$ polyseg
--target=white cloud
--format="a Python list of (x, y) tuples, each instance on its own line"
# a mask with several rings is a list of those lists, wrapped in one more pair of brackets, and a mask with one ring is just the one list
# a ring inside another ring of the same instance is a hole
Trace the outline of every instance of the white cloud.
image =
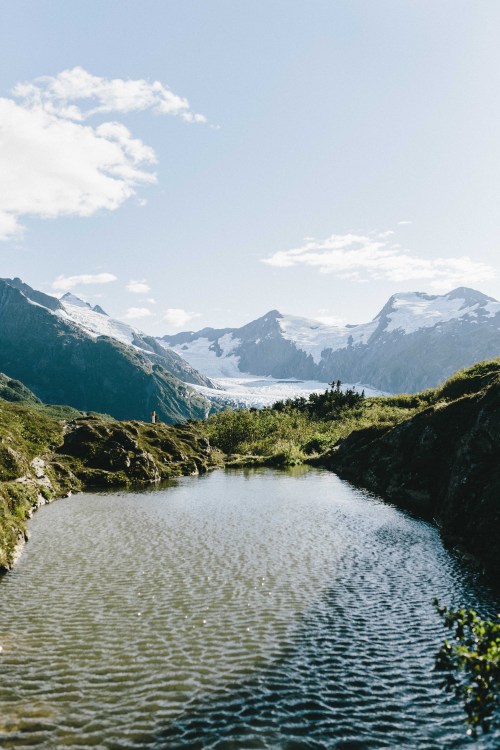
[(148, 308), (130, 307), (127, 311), (124, 317), (127, 319), (138, 319), (148, 317), (152, 314)]
[[(130, 112), (151, 109), (158, 113), (178, 115), (187, 122), (207, 122), (207, 117), (191, 111), (188, 100), (175, 94), (166, 86), (158, 81), (150, 82), (143, 79), (109, 79), (93, 75), (78, 65), (77, 67), (60, 72), (57, 76), (41, 76), (30, 82), (17, 84), (13, 94), (31, 108), (43, 108), (49, 113), (71, 120), (82, 121), (95, 114), (117, 112), (122, 114)], [(89, 104), (87, 109), (81, 108), (84, 102)]]
[(437, 290), (446, 290), (458, 285), (469, 285), (489, 279), (497, 274), (494, 268), (466, 256), (458, 257), (441, 257), (430, 259), (412, 254), (399, 246), (388, 242), (389, 234), (385, 232), (374, 237), (354, 234), (332, 235), (324, 241), (311, 240), (299, 247), (284, 251), (279, 251), (262, 261), (274, 267), (308, 266), (317, 269), (322, 273), (331, 273), (342, 279), (361, 281), (374, 280), (387, 280), (395, 282), (402, 282), (419, 279), (429, 281), (431, 287)]
[(100, 273), (98, 274), (86, 274), (70, 276), (66, 277), (60, 274), (52, 283), (52, 289), (60, 291), (68, 291), (79, 285), (100, 284), (109, 283), (118, 280), (115, 275), (108, 273)]
[(130, 280), (126, 286), (126, 288), (129, 292), (137, 294), (145, 294), (150, 291), (149, 285), (143, 280)]
[[(153, 149), (134, 137), (124, 124), (112, 120), (93, 126), (83, 121), (97, 113), (126, 113), (134, 110), (153, 109), (157, 112), (179, 115), (186, 121), (199, 121), (200, 117), (190, 111), (188, 101), (177, 96), (159, 82), (111, 80), (90, 75), (82, 68), (74, 68), (56, 76), (36, 79), (33, 83), (18, 84), (13, 91), (16, 99), (0, 97), (0, 240), (12, 238), (22, 233), (21, 216), (52, 218), (63, 216), (90, 216), (101, 209), (115, 210), (134, 194), (140, 185), (156, 183), (156, 175), (149, 169), (157, 161)], [(85, 111), (78, 105), (82, 100), (94, 105)]]
[(399, 226), (407, 225), (411, 225), (413, 222), (409, 220), (402, 220), (397, 222)]
[(171, 326), (175, 328), (179, 328), (187, 324), (191, 320), (202, 315), (199, 313), (189, 312), (185, 310), (177, 308), (168, 308), (163, 315), (163, 320)]

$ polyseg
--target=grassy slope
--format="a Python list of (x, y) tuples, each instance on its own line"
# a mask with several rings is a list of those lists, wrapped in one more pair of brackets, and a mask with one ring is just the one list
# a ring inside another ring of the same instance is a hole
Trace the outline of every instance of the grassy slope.
[(308, 461), (323, 454), (355, 431), (369, 429), (374, 429), (382, 432), (392, 428), (430, 407), (439, 408), (468, 394), (477, 393), (500, 381), (500, 359), (477, 364), (457, 373), (442, 386), (413, 395), (367, 398), (350, 407), (340, 408), (325, 417), (319, 417), (309, 413), (307, 408), (297, 408), (292, 401), (285, 402), (283, 407), (270, 407), (262, 410), (236, 411), (228, 410), (207, 419), (207, 431), (211, 443), (229, 456), (229, 461), (233, 463), (254, 463), (290, 465)]

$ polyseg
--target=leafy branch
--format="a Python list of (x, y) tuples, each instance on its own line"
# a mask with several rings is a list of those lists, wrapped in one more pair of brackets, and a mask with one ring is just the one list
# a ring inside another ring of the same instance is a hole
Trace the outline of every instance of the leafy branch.
[(473, 609), (452, 610), (440, 604), (435, 598), (433, 603), (448, 629), (452, 630), (452, 638), (445, 640), (436, 656), (435, 669), (443, 674), (442, 686), (448, 691), (454, 693), (463, 702), (469, 734), (476, 736), (479, 727), (485, 732), (489, 730), (499, 704), (500, 690), (500, 621), (482, 620)]

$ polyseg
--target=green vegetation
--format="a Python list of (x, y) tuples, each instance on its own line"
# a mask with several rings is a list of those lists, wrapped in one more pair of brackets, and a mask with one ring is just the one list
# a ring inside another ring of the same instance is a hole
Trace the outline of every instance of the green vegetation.
[(435, 598), (434, 605), (453, 635), (452, 640), (446, 640), (436, 656), (436, 670), (443, 673), (443, 686), (447, 691), (455, 694), (463, 703), (469, 728), (468, 733), (476, 736), (478, 728), (488, 731), (493, 720), (499, 716), (495, 713), (499, 705), (500, 685), (500, 621), (483, 620), (471, 609), (452, 610), (439, 606), (439, 602)]
[[(495, 393), (500, 391), (500, 359), (476, 365), (455, 375), (441, 387), (414, 395), (368, 398), (351, 390), (343, 392), (339, 382), (334, 383), (322, 394), (277, 403), (263, 410), (227, 410), (211, 417), (205, 422), (191, 422), (173, 427), (136, 421), (120, 422), (104, 415), (86, 414), (69, 407), (44, 405), (18, 381), (0, 375), (0, 428), (0, 567), (7, 568), (12, 564), (16, 544), (24, 534), (26, 517), (40, 502), (87, 487), (109, 487), (148, 481), (157, 481), (181, 474), (201, 472), (214, 465), (241, 466), (264, 465), (282, 467), (311, 463), (336, 468), (332, 461), (353, 438), (368, 446), (368, 452), (380, 436), (397, 434), (396, 426), (425, 417), (424, 427), (437, 416), (448, 414), (451, 426), (456, 431), (457, 417), (452, 407), (462, 403), (469, 404), (472, 416), (477, 412), (476, 399), (487, 392), (496, 409)], [(491, 511), (484, 505), (488, 528)], [(428, 475), (428, 471), (413, 473), (412, 477)], [(393, 442), (400, 454), (399, 439)], [(487, 444), (476, 440), (474, 445)]]
[(34, 483), (28, 480), (31, 470), (31, 463), (35, 457), (45, 454), (49, 449), (62, 441), (62, 425), (56, 420), (46, 415), (42, 406), (36, 403), (24, 403), (0, 401), (0, 567), (8, 567), (11, 562), (15, 547), (25, 529), (25, 521), (32, 507), (36, 506), (39, 492)]
[(390, 398), (367, 398), (352, 391), (342, 392), (338, 383), (321, 394), (311, 394), (309, 398), (291, 399), (261, 410), (254, 409), (237, 411), (228, 409), (207, 419), (207, 433), (212, 444), (231, 457), (231, 463), (243, 462), (243, 456), (259, 458), (262, 463), (272, 465), (293, 465), (323, 453), (353, 431), (375, 426), (381, 429), (387, 429), (406, 419), (427, 404), (426, 397), (401, 396)]
[(368, 398), (349, 389), (343, 393), (339, 380), (321, 394), (311, 394), (308, 399), (300, 398), (279, 402), (265, 409), (235, 410), (228, 409), (208, 418), (206, 430), (211, 443), (229, 456), (229, 465), (256, 464), (287, 466), (309, 461), (325, 453), (353, 432), (370, 429), (379, 434), (392, 428), (428, 408), (439, 409), (451, 402), (475, 393), (500, 380), (500, 359), (475, 365), (454, 375), (443, 386), (416, 394)]

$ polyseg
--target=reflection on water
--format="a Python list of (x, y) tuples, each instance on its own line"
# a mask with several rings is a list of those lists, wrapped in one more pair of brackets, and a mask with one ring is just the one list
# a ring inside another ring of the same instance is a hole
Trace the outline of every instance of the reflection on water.
[(443, 548), (435, 529), (353, 489), (330, 473), (304, 469), (293, 472), (250, 471), (220, 472), (199, 478), (183, 478), (168, 488), (136, 494), (81, 495), (41, 509), (32, 521), (32, 538), (17, 568), (0, 582), (1, 611), (0, 618), (0, 743), (2, 747), (65, 748), (353, 748), (494, 748), (499, 735), (472, 742), (465, 737), (460, 707), (443, 696), (432, 670), (433, 656), (444, 633), (430, 603), (434, 595), (453, 605), (466, 604), (484, 611), (499, 605)]

